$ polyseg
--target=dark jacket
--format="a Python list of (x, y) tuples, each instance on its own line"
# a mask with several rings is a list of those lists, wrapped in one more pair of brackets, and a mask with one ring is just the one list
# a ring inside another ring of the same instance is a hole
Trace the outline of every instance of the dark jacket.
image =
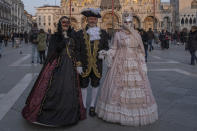
[(143, 33), (141, 35), (144, 47), (146, 50), (148, 47), (148, 42), (147, 44), (148, 40), (148, 37), (147, 32), (143, 31)]
[[(99, 78), (101, 78), (102, 74), (102, 60), (98, 58), (99, 53), (98, 52), (102, 50), (107, 50), (109, 49), (108, 42), (108, 35), (106, 31), (102, 30), (100, 35), (101, 39), (98, 42), (98, 44), (96, 41), (90, 42), (92, 43), (85, 42), (85, 35), (84, 35), (86, 31), (89, 28), (86, 28), (86, 30), (81, 30), (77, 32), (76, 43), (76, 48), (77, 62), (77, 66), (82, 66), (84, 74), (82, 74), (82, 77), (86, 77), (89, 76), (90, 73), (93, 69), (94, 74)], [(87, 41), (89, 41), (89, 35), (86, 33), (88, 37)]]
[(148, 42), (148, 37), (147, 32), (144, 31), (142, 35), (141, 35), (143, 43)]
[(69, 49), (69, 52), (70, 54), (68, 55), (71, 55), (74, 62), (74, 59), (76, 59), (76, 54), (74, 52), (75, 48), (75, 44), (74, 37), (76, 33), (74, 30), (70, 32), (68, 34), (69, 38), (64, 38), (64, 36), (58, 33), (57, 32), (52, 35), (51, 36), (50, 41), (49, 39), (49, 44), (47, 56), (47, 59), (51, 59), (51, 57), (53, 57), (61, 55), (62, 51), (64, 50), (68, 51), (68, 50), (65, 49)]
[(4, 37), (4, 36), (0, 34), (0, 43), (3, 43)]
[(188, 49), (191, 51), (196, 51), (197, 49), (197, 30), (193, 32), (190, 32), (189, 37), (188, 45)]
[(33, 44), (38, 44), (37, 38), (38, 36), (38, 29), (37, 28), (33, 28), (30, 33), (30, 37), (29, 41)]
[(173, 40), (177, 40), (178, 38), (178, 33), (176, 31), (173, 35)]
[(153, 40), (154, 38), (154, 32), (153, 31), (149, 31), (147, 32), (148, 38), (148, 40)]
[(161, 34), (160, 32), (159, 38), (161, 42), (164, 42), (166, 37), (166, 35), (163, 31)]

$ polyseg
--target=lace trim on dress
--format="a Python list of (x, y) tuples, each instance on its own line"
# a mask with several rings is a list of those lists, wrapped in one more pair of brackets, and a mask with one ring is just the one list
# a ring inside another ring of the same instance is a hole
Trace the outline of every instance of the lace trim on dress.
[(121, 94), (121, 97), (124, 98), (129, 98), (127, 99), (131, 98), (133, 99), (138, 98), (145, 98), (146, 95), (145, 94), (144, 90), (140, 88), (134, 88), (128, 89), (127, 87), (125, 88), (124, 88)]
[(101, 105), (97, 108), (101, 108), (99, 110), (101, 109), (107, 112), (116, 113), (122, 113), (120, 114), (125, 115), (129, 117), (133, 117), (146, 116), (151, 114), (155, 112), (157, 112), (157, 104), (155, 104), (155, 103), (149, 106), (145, 107), (141, 106), (143, 107), (137, 108), (129, 109), (123, 106), (122, 108), (122, 106), (118, 106), (110, 104), (106, 104), (101, 102), (98, 104)]
[(115, 114), (115, 113), (105, 111), (105, 110), (100, 109), (98, 115), (99, 118), (103, 118), (102, 119), (110, 122), (119, 123), (122, 125), (135, 126), (140, 126), (147, 125), (153, 123), (158, 119), (158, 115), (157, 111), (151, 113), (151, 114), (143, 116), (129, 117), (131, 116), (124, 115), (120, 113)]

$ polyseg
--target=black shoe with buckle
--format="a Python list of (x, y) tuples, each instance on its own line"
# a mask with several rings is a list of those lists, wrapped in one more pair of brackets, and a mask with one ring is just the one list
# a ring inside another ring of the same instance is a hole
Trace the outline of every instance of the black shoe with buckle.
[(89, 115), (92, 117), (96, 116), (95, 109), (95, 107), (90, 107), (89, 111)]

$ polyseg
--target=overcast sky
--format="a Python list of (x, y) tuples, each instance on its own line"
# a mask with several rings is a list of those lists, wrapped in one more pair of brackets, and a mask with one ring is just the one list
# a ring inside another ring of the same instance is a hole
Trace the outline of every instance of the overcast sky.
[[(60, 1), (62, 0), (22, 0), (25, 6), (25, 11), (26, 9), (29, 13), (34, 15), (36, 11), (36, 7), (42, 6), (46, 4), (51, 5), (56, 5), (54, 4), (59, 5), (60, 5)], [(168, 1), (170, 0), (160, 0), (164, 2)]]

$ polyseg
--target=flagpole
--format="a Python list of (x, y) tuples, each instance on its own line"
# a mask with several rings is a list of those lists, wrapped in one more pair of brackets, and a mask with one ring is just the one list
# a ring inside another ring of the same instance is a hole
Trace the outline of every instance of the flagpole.
[(155, 19), (156, 10), (155, 5), (156, 7), (155, 2), (155, 0), (152, 1), (154, 2), (153, 5), (154, 14), (152, 15), (154, 16), (153, 20), (154, 18), (153, 23), (153, 29), (156, 29), (156, 17)]
[(112, 0), (112, 31), (114, 31), (114, 0)]
[(72, 0), (70, 0), (70, 23), (71, 21), (72, 9), (71, 10), (72, 6)]

